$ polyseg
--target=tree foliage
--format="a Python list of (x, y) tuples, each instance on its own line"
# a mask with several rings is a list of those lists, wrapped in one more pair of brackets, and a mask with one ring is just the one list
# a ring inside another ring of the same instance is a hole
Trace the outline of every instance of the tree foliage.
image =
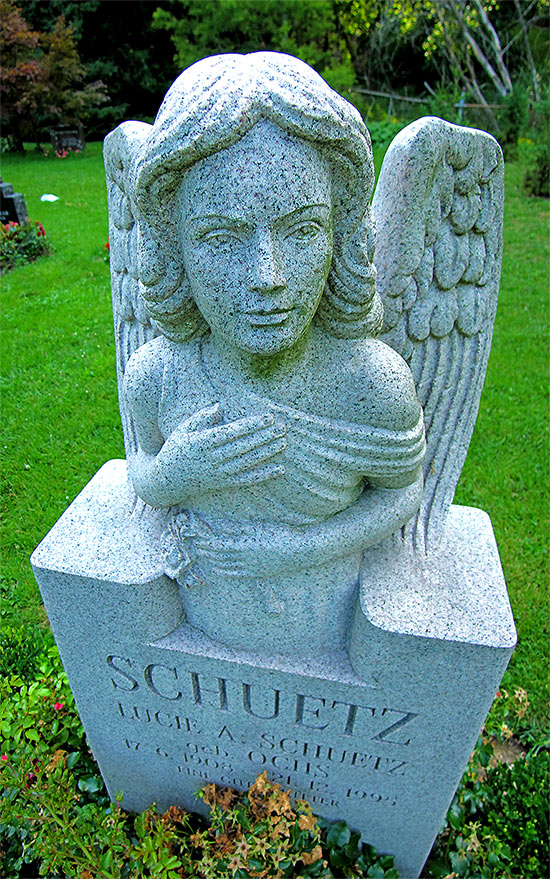
[(16, 149), (22, 147), (22, 136), (23, 120), (35, 109), (32, 97), (32, 87), (40, 77), (40, 65), (36, 55), (39, 42), (39, 34), (30, 28), (18, 9), (3, 0), (0, 4), (0, 23), (2, 43), (2, 63), (0, 67), (0, 79), (1, 117), (5, 137), (6, 131)]
[(179, 0), (167, 9), (158, 8), (153, 15), (156, 27), (166, 30), (170, 35), (175, 48), (175, 59), (180, 70), (208, 55), (230, 52), (279, 51), (299, 57), (315, 68), (336, 90), (345, 91), (354, 84), (355, 74), (338, 19), (336, 4), (331, 0), (310, 0), (306, 2), (291, 0), (189, 0)]
[(0, 71), (1, 115), (4, 133), (13, 149), (21, 149), (25, 138), (39, 140), (47, 128), (59, 124), (72, 124), (84, 119), (93, 109), (106, 100), (104, 86), (100, 81), (84, 84), (85, 71), (81, 63), (72, 27), (60, 16), (49, 33), (32, 30), (18, 7), (8, 0), (0, 0), (2, 63)]
[[(503, 96), (509, 93), (512, 87), (507, 55), (512, 45), (522, 37), (521, 63), (533, 61), (531, 48), (526, 46), (525, 37), (533, 26), (548, 26), (549, 0), (515, 0), (505, 3), (494, 0), (337, 0), (338, 15), (350, 40), (355, 44), (354, 58), (357, 62), (359, 47), (365, 48), (383, 40), (389, 52), (394, 52), (397, 45), (407, 40), (413, 44), (416, 50), (421, 46), (424, 57), (441, 76), (450, 74), (455, 78), (468, 80), (472, 75), (479, 79), (484, 77)], [(509, 55), (514, 66), (518, 67), (518, 54), (516, 50)]]
[[(4, 31), (2, 113), (12, 144), (31, 134), (31, 128), (46, 125), (63, 115), (84, 116), (90, 90), (83, 95), (83, 82), (104, 82), (110, 101), (88, 106), (88, 135), (99, 138), (124, 119), (152, 120), (168, 87), (181, 70), (204, 56), (225, 52), (282, 51), (299, 57), (314, 67), (335, 88), (366, 112), (362, 88), (425, 98), (429, 89), (438, 94), (431, 99), (430, 111), (456, 114), (455, 106), (464, 92), (464, 100), (485, 107), (477, 123), (498, 132), (508, 108), (518, 105), (514, 92), (524, 89), (528, 114), (543, 93), (542, 82), (550, 73), (550, 0), (155, 0), (1, 0)], [(60, 35), (48, 46), (62, 14), (71, 40)], [(73, 71), (72, 97), (69, 101), (64, 71)], [(493, 103), (505, 104), (505, 110), (493, 112)]]
[[(432, 80), (434, 90), (439, 84), (463, 92), (468, 100), (478, 102), (490, 114), (490, 102), (504, 100), (512, 94), (516, 82), (527, 69), (530, 75), (533, 98), (539, 100), (541, 75), (536, 64), (542, 62), (543, 72), (547, 72), (548, 61), (543, 52), (534, 50), (536, 32), (548, 28), (549, 0), (511, 0), (505, 3), (494, 0), (336, 0), (338, 16), (357, 76), (371, 88), (401, 89), (425, 87), (423, 80)], [(493, 128), (498, 127), (493, 115)]]
[(154, 3), (143, 0), (49, 0), (16, 0), (31, 27), (46, 32), (51, 31), (57, 18), (62, 14), (73, 28), (81, 60), (86, 69), (88, 80), (101, 80), (105, 85), (110, 101), (100, 106), (86, 124), (89, 138), (100, 138), (126, 118), (152, 121), (166, 91), (181, 69), (173, 60), (173, 49), (167, 32), (153, 28), (152, 16), (157, 6), (171, 6), (171, 0), (158, 0)]

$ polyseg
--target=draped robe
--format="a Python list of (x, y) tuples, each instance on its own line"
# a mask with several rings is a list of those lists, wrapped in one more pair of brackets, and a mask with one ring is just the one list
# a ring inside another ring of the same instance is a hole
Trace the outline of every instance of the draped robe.
[[(165, 533), (166, 571), (181, 584), (188, 621), (213, 637), (233, 646), (254, 646), (256, 639), (264, 645), (271, 632), (273, 640), (272, 648), (292, 652), (297, 649), (294, 631), (310, 632), (312, 643), (326, 650), (337, 641), (344, 642), (353, 593), (356, 586), (361, 552), (352, 553), (319, 566), (278, 577), (258, 579), (253, 571), (239, 583), (207, 580), (197, 577), (188, 543), (202, 522), (216, 534), (216, 522), (262, 522), (310, 528), (351, 506), (369, 486), (369, 479), (382, 486), (385, 480), (402, 476), (405, 484), (421, 463), (425, 447), (422, 415), (414, 427), (406, 430), (391, 430), (370, 424), (353, 423), (305, 412), (240, 386), (214, 381), (206, 367), (201, 340), (182, 345), (170, 343), (163, 348), (163, 377), (157, 424), (165, 439), (191, 414), (219, 402), (225, 423), (247, 416), (269, 413), (286, 429), (287, 448), (277, 456), (277, 462), (284, 465), (284, 475), (256, 485), (216, 490), (189, 495), (184, 508), (172, 507), (171, 524)], [(273, 615), (279, 615), (281, 626), (273, 626)], [(299, 608), (295, 596), (302, 595)], [(306, 642), (299, 649), (309, 649)]]

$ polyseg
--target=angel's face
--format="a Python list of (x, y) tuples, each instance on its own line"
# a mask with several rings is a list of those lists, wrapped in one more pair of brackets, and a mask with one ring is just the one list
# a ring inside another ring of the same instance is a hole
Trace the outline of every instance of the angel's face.
[(270, 122), (260, 121), (241, 141), (197, 163), (184, 178), (181, 193), (181, 222), (184, 267), (198, 308), (209, 325), (215, 340), (252, 354), (269, 355), (291, 348), (305, 332), (313, 317), (324, 289), (332, 257), (332, 210), (330, 176), (327, 164), (314, 147), (288, 135)]

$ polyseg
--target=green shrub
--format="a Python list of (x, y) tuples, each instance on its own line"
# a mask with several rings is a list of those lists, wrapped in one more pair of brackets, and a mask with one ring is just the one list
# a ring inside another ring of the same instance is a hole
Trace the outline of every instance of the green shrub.
[(534, 160), (526, 172), (524, 180), (524, 187), (527, 194), (541, 197), (550, 198), (550, 144), (546, 143), (537, 145), (534, 151)]
[(217, 877), (221, 879), (243, 879), (250, 876), (315, 877), (319, 879), (347, 875), (397, 879), (392, 857), (379, 857), (372, 847), (359, 844), (359, 836), (342, 823), (319, 822), (305, 801), (290, 802), (289, 792), (260, 775), (245, 794), (207, 784), (200, 795), (211, 811), (209, 824), (175, 806), (162, 815), (152, 808), (137, 816), (122, 812), (118, 803), (110, 804), (97, 767), (88, 748), (56, 647), (51, 647), (39, 660), (38, 678), (30, 684), (11, 673), (0, 683), (0, 758), (3, 792), (0, 802), (0, 853), (5, 879), (34, 876), (117, 879)]
[(479, 879), (539, 879), (548, 874), (548, 834), (550, 779), (550, 756), (547, 750), (516, 760), (512, 766), (498, 764), (480, 772), (479, 755), (488, 756), (491, 749), (479, 744), (476, 757), (458, 789), (448, 814), (448, 826), (437, 842), (427, 866), (427, 875), (431, 877), (448, 877), (450, 872), (457, 876)]
[[(52, 646), (36, 659), (37, 677), (30, 683), (18, 674), (8, 674), (0, 680), (0, 759), (3, 791), (0, 803), (0, 859), (6, 879), (36, 875), (42, 859), (43, 838), (54, 825), (44, 819), (42, 809), (48, 807), (48, 797), (54, 798), (54, 822), (63, 788), (57, 784), (55, 771), (61, 761), (74, 771), (78, 763), (78, 771), (71, 776), (71, 782), (85, 792), (86, 801), (82, 805), (101, 802), (103, 809), (108, 806), (108, 799), (103, 790), (103, 784), (86, 742), (66, 676), (61, 666), (57, 648)], [(48, 792), (42, 802), (44, 787)]]
[[(466, 124), (464, 120), (461, 120), (458, 105), (462, 96), (462, 91), (455, 82), (448, 85), (439, 85), (433, 94), (431, 94), (427, 102), (427, 113), (432, 116), (436, 116), (444, 119), (452, 123)], [(465, 101), (471, 102), (470, 96), (465, 96)]]
[(528, 702), (525, 691), (519, 690), (511, 696), (505, 691), (500, 691), (484, 731), (494, 729), (493, 737), (481, 736), (447, 815), (447, 826), (437, 839), (423, 874), (429, 877), (462, 877), (474, 879), (537, 879), (548, 874), (548, 839), (550, 788), (550, 754), (546, 747), (534, 747), (525, 758), (519, 756), (510, 766), (495, 760), (494, 742), (512, 739), (511, 725), (523, 740), (533, 740), (533, 726), (525, 719)]
[(370, 133), (372, 142), (373, 148), (379, 148), (387, 146), (393, 139), (396, 135), (406, 124), (398, 121), (388, 120), (382, 121), (369, 121), (366, 123)]
[(548, 834), (550, 815), (550, 753), (545, 750), (536, 755), (528, 754), (525, 760), (518, 759), (510, 766), (499, 764), (489, 770), (487, 780), (488, 791), (485, 802), (485, 824), (489, 833), (496, 838), (505, 840), (510, 849), (509, 861), (507, 865), (510, 875), (537, 878), (548, 874), (549, 863)]
[(485, 736), (502, 743), (513, 737), (527, 747), (535, 746), (540, 738), (540, 731), (538, 726), (531, 716), (530, 703), (527, 693), (523, 688), (517, 688), (510, 692), (502, 686), (497, 692), (492, 706), (484, 726), (484, 732)]
[(44, 647), (44, 633), (35, 625), (29, 626), (5, 626), (0, 632), (0, 677), (13, 673), (25, 680), (31, 680), (37, 668), (38, 659)]
[(50, 249), (44, 228), (38, 220), (33, 223), (29, 222), (22, 224), (11, 221), (7, 224), (0, 224), (0, 274), (19, 265), (34, 261), (39, 257), (49, 253)]
[(517, 148), (519, 138), (524, 137), (529, 126), (530, 114), (530, 104), (531, 100), (529, 91), (520, 83), (515, 85), (512, 92), (502, 99), (502, 110), (499, 114), (500, 131), (498, 135), (498, 139), (503, 149), (505, 160), (517, 158)]

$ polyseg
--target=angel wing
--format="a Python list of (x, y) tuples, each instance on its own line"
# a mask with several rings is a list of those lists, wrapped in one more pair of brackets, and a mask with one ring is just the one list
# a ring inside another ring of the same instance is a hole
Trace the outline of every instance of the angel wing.
[(119, 402), (125, 447), (127, 457), (138, 449), (132, 421), (125, 407), (122, 394), (122, 383), (126, 365), (131, 355), (137, 348), (157, 334), (147, 313), (139, 289), (137, 265), (137, 225), (132, 197), (134, 164), (143, 142), (151, 130), (151, 125), (134, 121), (123, 123), (107, 136), (104, 143), (104, 156), (106, 171), (108, 197), (110, 261)]
[(373, 202), (377, 231), (375, 262), (378, 274), (377, 286), (384, 305), (384, 326), (380, 337), (400, 353), (409, 364), (424, 411), (427, 447), (424, 469), (425, 485), (423, 501), (418, 514), (403, 530), (403, 538), (411, 541), (416, 552), (433, 551), (439, 542), (473, 432), (488, 361), (499, 288), (502, 247), (503, 193), (504, 189), (502, 152), (496, 140), (486, 132), (455, 125), (429, 116), (412, 123), (397, 135), (386, 154)]

